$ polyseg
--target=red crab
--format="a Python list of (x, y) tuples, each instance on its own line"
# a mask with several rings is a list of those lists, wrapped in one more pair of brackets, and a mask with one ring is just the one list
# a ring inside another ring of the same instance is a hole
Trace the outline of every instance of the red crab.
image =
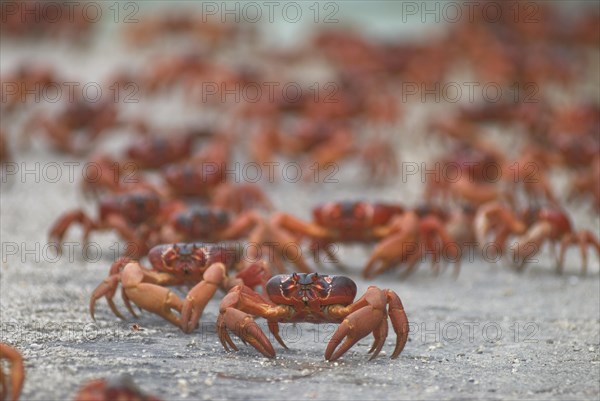
[(2, 102), (3, 111), (12, 112), (16, 107), (23, 106), (32, 100), (38, 99), (43, 96), (49, 87), (62, 85), (61, 81), (51, 67), (44, 65), (40, 65), (33, 63), (24, 63), (14, 71), (2, 76), (0, 80), (2, 84), (3, 91)]
[[(268, 255), (271, 261), (275, 262), (276, 267), (283, 273), (287, 270), (278, 262), (276, 252), (294, 240), (289, 235), (271, 224), (270, 219), (253, 210), (236, 214), (224, 209), (209, 207), (195, 206), (180, 210), (176, 210), (165, 220), (163, 225), (146, 237), (149, 244), (198, 241), (215, 243), (225, 241), (247, 239), (247, 257), (254, 259), (260, 259)], [(312, 271), (307, 266), (295, 261), (298, 268), (306, 272)]]
[(27, 140), (34, 133), (41, 130), (50, 141), (52, 147), (59, 151), (75, 155), (79, 155), (88, 151), (91, 143), (107, 130), (120, 124), (117, 117), (118, 111), (113, 102), (105, 101), (95, 103), (82, 98), (69, 103), (58, 115), (50, 117), (39, 114), (34, 116), (27, 124), (24, 130), (23, 140)]
[[(253, 210), (247, 211), (236, 215), (226, 210), (214, 208), (198, 207), (193, 207), (172, 214), (168, 222), (162, 229), (160, 233), (160, 242), (171, 242), (197, 240), (215, 242), (247, 238), (249, 257), (254, 258), (269, 255), (269, 259), (282, 274), (286, 270), (281, 261), (291, 246), (296, 247), (296, 239), (280, 226), (279, 213), (272, 217), (264, 216)], [(292, 260), (296, 267), (303, 272), (312, 272), (300, 254)]]
[[(137, 261), (127, 258), (121, 258), (113, 263), (108, 277), (94, 290), (90, 299), (90, 313), (94, 319), (95, 303), (99, 298), (105, 297), (113, 313), (124, 320), (113, 301), (119, 282), (122, 286), (122, 295), (125, 305), (132, 315), (136, 316), (129, 301), (141, 308), (158, 315), (189, 333), (195, 328), (206, 305), (219, 288), (227, 290), (241, 283), (253, 287), (266, 281), (265, 275), (267, 268), (263, 262), (251, 263), (242, 262), (242, 270), (234, 277), (228, 277), (228, 271), (233, 269), (238, 259), (238, 248), (221, 244), (187, 243), (177, 243), (169, 245), (159, 245), (152, 248), (147, 256), (152, 268), (145, 268)], [(166, 286), (192, 285), (184, 300), (181, 299)]]
[(348, 244), (353, 243), (370, 243), (379, 241), (390, 233), (389, 225), (393, 217), (404, 213), (404, 208), (398, 205), (357, 201), (344, 201), (342, 202), (329, 202), (318, 206), (313, 209), (313, 223), (308, 223), (288, 214), (280, 213), (274, 218), (274, 224), (300, 237), (305, 236), (311, 240), (311, 248), (315, 254), (316, 260), (320, 262), (319, 252), (325, 252), (332, 262), (341, 267), (334, 251), (333, 244), (338, 243)]
[(86, 383), (79, 389), (74, 398), (74, 401), (110, 401), (114, 400), (129, 401), (161, 401), (160, 399), (152, 395), (145, 394), (138, 388), (130, 377), (126, 376), (122, 376), (92, 380)]
[(266, 299), (244, 285), (234, 287), (222, 300), (217, 325), (217, 329), (220, 340), (226, 350), (237, 348), (228, 334), (229, 329), (268, 358), (274, 358), (275, 352), (271, 343), (251, 316), (260, 316), (267, 319), (270, 332), (283, 347), (287, 348), (279, 334), (279, 323), (307, 322), (312, 323), (341, 323), (329, 342), (325, 352), (325, 359), (331, 361), (337, 360), (357, 342), (369, 334), (373, 332), (374, 342), (369, 352), (372, 360), (378, 355), (384, 345), (388, 332), (388, 313), (397, 337), (392, 359), (397, 358), (407, 342), (409, 329), (408, 320), (401, 301), (396, 293), (388, 289), (383, 290), (371, 285), (365, 294), (353, 303), (357, 291), (356, 284), (347, 277), (314, 274), (295, 273), (291, 275), (278, 275), (270, 279), (266, 286)]
[(356, 156), (362, 160), (368, 168), (371, 179), (380, 181), (397, 173), (397, 160), (390, 143), (382, 139), (374, 139), (360, 144), (355, 133), (343, 124), (328, 122), (317, 119), (303, 119), (291, 134), (285, 135), (281, 133), (283, 129), (275, 126), (270, 122), (262, 126), (250, 143), (250, 151), (254, 160), (261, 164), (271, 163), (278, 152), (297, 158), (301, 157), (305, 181), (322, 177), (326, 180), (336, 167), (336, 163), (348, 158)]
[(504, 189), (501, 181), (500, 183), (502, 168), (505, 164), (505, 157), (491, 144), (481, 140), (463, 142), (450, 154), (428, 167), (436, 173), (426, 175), (426, 183), (425, 198), (427, 202), (432, 202), (438, 198), (443, 202), (453, 199), (468, 203), (477, 206), (490, 201), (505, 198), (512, 201), (512, 195)]
[(506, 243), (510, 235), (518, 235), (515, 244), (510, 248), (513, 252), (513, 260), (517, 265), (517, 271), (523, 270), (529, 259), (537, 254), (546, 241), (550, 241), (553, 251), (555, 243), (560, 241), (560, 250), (557, 260), (556, 271), (560, 274), (563, 270), (565, 253), (570, 245), (579, 245), (582, 260), (581, 275), (585, 274), (587, 270), (587, 246), (593, 246), (600, 257), (600, 242), (594, 233), (587, 230), (575, 231), (566, 212), (557, 207), (529, 208), (524, 211), (521, 216), (517, 216), (509, 207), (499, 203), (493, 203), (483, 206), (477, 211), (475, 222), (475, 230), (480, 245), (484, 244), (487, 234), (492, 231), (497, 231), (494, 241), (503, 252), (507, 250)]
[(82, 225), (84, 230), (83, 237), (86, 243), (92, 231), (107, 230), (113, 229), (117, 231), (123, 240), (128, 242), (126, 253), (133, 257), (144, 255), (148, 251), (147, 240), (149, 235), (159, 227), (172, 213), (185, 207), (182, 203), (175, 201), (163, 201), (160, 196), (153, 192), (142, 190), (137, 190), (123, 194), (107, 196), (100, 199), (98, 218), (95, 220), (87, 216), (83, 210), (79, 209), (65, 213), (54, 223), (49, 232), (49, 241), (61, 244), (64, 236), (69, 227), (76, 222)]
[(159, 188), (149, 182), (141, 175), (138, 167), (134, 162), (128, 161), (120, 162), (106, 154), (101, 153), (91, 156), (87, 163), (84, 171), (82, 184), (82, 192), (87, 197), (97, 197), (102, 194), (122, 194), (139, 190), (145, 190), (159, 193)]
[[(15, 349), (4, 343), (0, 343), (0, 362), (3, 358), (11, 362), (10, 375), (8, 375), (3, 371), (0, 365), (0, 401), (6, 400), (10, 393), (10, 400), (18, 401), (22, 388), (25, 375), (24, 372), (23, 359), (20, 353)], [(10, 378), (10, 387), (7, 383)]]
[(363, 271), (363, 277), (373, 277), (399, 264), (406, 262), (408, 266), (402, 277), (405, 277), (412, 273), (421, 259), (428, 254), (432, 254), (432, 266), (435, 272), (439, 273), (439, 260), (442, 255), (454, 262), (454, 276), (458, 276), (460, 269), (460, 247), (450, 235), (445, 226), (445, 221), (447, 217), (443, 211), (428, 207), (422, 207), (406, 212), (399, 216), (394, 217), (389, 226), (389, 233), (374, 249)]

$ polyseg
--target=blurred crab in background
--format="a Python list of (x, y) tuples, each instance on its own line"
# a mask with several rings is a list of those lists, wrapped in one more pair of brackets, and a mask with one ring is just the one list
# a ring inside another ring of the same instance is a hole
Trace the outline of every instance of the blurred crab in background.
[(396, 293), (388, 289), (383, 290), (371, 285), (362, 297), (354, 301), (357, 291), (356, 284), (348, 277), (321, 275), (314, 273), (295, 273), (291, 275), (278, 275), (271, 278), (266, 285), (266, 296), (261, 296), (248, 287), (242, 285), (234, 287), (221, 302), (219, 317), (217, 323), (217, 331), (222, 344), (226, 350), (238, 350), (227, 332), (232, 330), (244, 343), (248, 343), (268, 358), (276, 357), (271, 343), (252, 317), (259, 316), (267, 319), (270, 332), (283, 347), (288, 348), (279, 334), (279, 323), (341, 323), (328, 343), (325, 353), (325, 359), (333, 362), (343, 355), (355, 344), (372, 332), (375, 340), (369, 351), (372, 360), (379, 354), (385, 342), (388, 332), (388, 314), (397, 338), (391, 358), (395, 359), (400, 355), (408, 339), (409, 327), (408, 320), (401, 301)]
[(40, 133), (49, 141), (52, 148), (60, 152), (78, 156), (87, 153), (96, 139), (110, 129), (117, 127), (120, 123), (118, 119), (118, 109), (114, 102), (108, 101), (93, 102), (82, 96), (64, 106), (63, 110), (51, 116), (38, 113), (29, 120), (24, 128), (22, 138), (23, 142), (27, 143), (33, 134)]
[[(554, 255), (556, 243), (560, 242), (560, 249), (557, 258), (556, 271), (560, 274), (563, 270), (565, 255), (569, 246), (576, 245), (580, 248), (582, 262), (580, 274), (585, 275), (587, 270), (587, 247), (590, 246), (595, 249), (600, 258), (600, 242), (596, 234), (588, 230), (575, 231), (569, 218), (565, 211), (557, 207), (526, 208), (519, 216), (509, 206), (495, 202), (483, 206), (477, 211), (475, 219), (475, 230), (479, 244), (484, 244), (489, 233), (493, 232), (495, 236), (493, 241), (501, 252), (506, 252), (510, 249), (513, 255), (513, 260), (518, 271), (523, 270), (527, 263), (534, 256), (540, 252), (544, 243), (549, 242)], [(512, 235), (516, 235), (515, 242), (509, 249), (507, 246), (508, 238)]]
[(153, 395), (144, 394), (135, 384), (132, 378), (126, 375), (120, 376), (91, 380), (83, 384), (74, 396), (74, 401), (111, 401), (115, 400), (122, 401), (162, 401)]
[(151, 233), (161, 226), (172, 213), (185, 207), (183, 203), (175, 201), (169, 202), (162, 201), (160, 196), (152, 191), (138, 190), (123, 194), (106, 196), (101, 199), (98, 208), (98, 219), (91, 219), (81, 208), (65, 213), (56, 220), (49, 231), (49, 241), (59, 244), (59, 250), (66, 232), (73, 223), (78, 223), (83, 226), (83, 239), (86, 244), (92, 231), (105, 230), (115, 230), (123, 240), (127, 242), (126, 254), (134, 257), (144, 255), (148, 249), (148, 239)]
[(443, 257), (454, 262), (454, 276), (457, 277), (460, 271), (460, 260), (461, 250), (459, 245), (449, 233), (446, 227), (446, 222), (448, 218), (444, 212), (435, 208), (425, 206), (405, 211), (402, 215), (394, 217), (388, 226), (386, 235), (375, 247), (362, 273), (364, 277), (369, 278), (382, 273), (396, 265), (406, 263), (407, 267), (403, 275), (403, 279), (414, 272), (418, 262), (427, 254), (432, 254), (432, 266), (436, 274), (439, 272), (439, 261)]
[(324, 251), (330, 261), (336, 264), (339, 268), (343, 268), (335, 254), (333, 244), (340, 244), (363, 243), (365, 244), (377, 242), (389, 234), (389, 224), (395, 216), (403, 214), (405, 209), (399, 205), (358, 201), (343, 201), (339, 202), (328, 202), (315, 207), (312, 212), (313, 216), (313, 222), (306, 222), (286, 213), (279, 213), (273, 219), (275, 224), (300, 240), (305, 237), (309, 239), (311, 248), (317, 262), (321, 262), (320, 253)]

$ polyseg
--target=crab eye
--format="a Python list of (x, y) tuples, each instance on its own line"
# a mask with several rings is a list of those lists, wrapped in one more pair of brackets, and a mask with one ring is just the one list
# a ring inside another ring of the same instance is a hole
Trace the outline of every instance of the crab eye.
[(163, 262), (165, 266), (170, 266), (177, 260), (178, 256), (178, 251), (176, 248), (172, 248), (168, 250), (162, 255)]
[[(281, 291), (284, 297), (288, 297), (289, 296), (291, 292), (293, 292), (296, 286), (297, 280), (297, 275), (294, 273), (291, 278), (282, 282), (281, 281), (280, 288), (281, 286)], [(293, 277), (296, 276), (296, 279)]]
[(202, 265), (205, 265), (207, 260), (206, 253), (201, 249), (195, 249), (192, 254), (191, 258), (195, 261)]

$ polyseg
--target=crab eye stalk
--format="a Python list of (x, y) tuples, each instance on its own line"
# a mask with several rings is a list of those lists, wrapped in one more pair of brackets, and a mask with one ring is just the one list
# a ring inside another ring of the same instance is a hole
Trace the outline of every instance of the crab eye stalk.
[(162, 258), (163, 265), (167, 267), (168, 266), (172, 266), (173, 263), (177, 260), (178, 256), (178, 249), (174, 247), (174, 248), (169, 249), (163, 253)]

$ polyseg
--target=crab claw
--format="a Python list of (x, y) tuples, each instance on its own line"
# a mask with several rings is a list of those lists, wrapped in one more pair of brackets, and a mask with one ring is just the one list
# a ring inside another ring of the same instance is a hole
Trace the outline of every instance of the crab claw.
[(217, 330), (219, 338), (224, 348), (229, 352), (229, 347), (236, 351), (238, 350), (229, 335), (228, 330), (233, 331), (244, 343), (248, 343), (268, 358), (275, 358), (275, 351), (272, 345), (264, 333), (249, 314), (233, 308), (226, 308), (219, 316), (217, 323)]
[(259, 286), (264, 286), (270, 277), (271, 273), (269, 268), (267, 264), (263, 261), (258, 261), (260, 262), (253, 263), (237, 273), (235, 277), (241, 279), (246, 286), (252, 288)]
[(180, 324), (183, 331), (189, 333), (196, 327), (205, 307), (214, 295), (226, 276), (226, 267), (221, 263), (215, 263), (208, 268), (203, 275), (203, 280), (192, 288), (187, 295), (184, 301), (181, 309)]
[(353, 304), (361, 308), (349, 314), (335, 332), (327, 346), (325, 353), (326, 360), (335, 361), (347, 352), (352, 346), (372, 332), (374, 336), (374, 342), (369, 352), (372, 360), (378, 355), (384, 345), (388, 332), (386, 305), (389, 303), (390, 314), (392, 325), (397, 336), (396, 346), (390, 358), (396, 358), (401, 352), (407, 340), (408, 334), (408, 322), (399, 297), (393, 292), (389, 290), (382, 290), (371, 285), (363, 297)]
[[(251, 315), (239, 309), (247, 307), (249, 312), (255, 315), (265, 316), (273, 305), (266, 304), (261, 296), (248, 287), (239, 285), (233, 288), (223, 299), (221, 303), (219, 316), (217, 322), (217, 332), (220, 340), (224, 348), (228, 351), (230, 348), (237, 351), (237, 347), (233, 342), (227, 330), (233, 331), (244, 343), (249, 343), (266, 357), (275, 358), (275, 350), (267, 337), (254, 320)], [(278, 332), (277, 323), (269, 323), (269, 327), (277, 340), (281, 343), (283, 342), (279, 336)], [(271, 310), (270, 314), (273, 319), (277, 320), (277, 311)]]

